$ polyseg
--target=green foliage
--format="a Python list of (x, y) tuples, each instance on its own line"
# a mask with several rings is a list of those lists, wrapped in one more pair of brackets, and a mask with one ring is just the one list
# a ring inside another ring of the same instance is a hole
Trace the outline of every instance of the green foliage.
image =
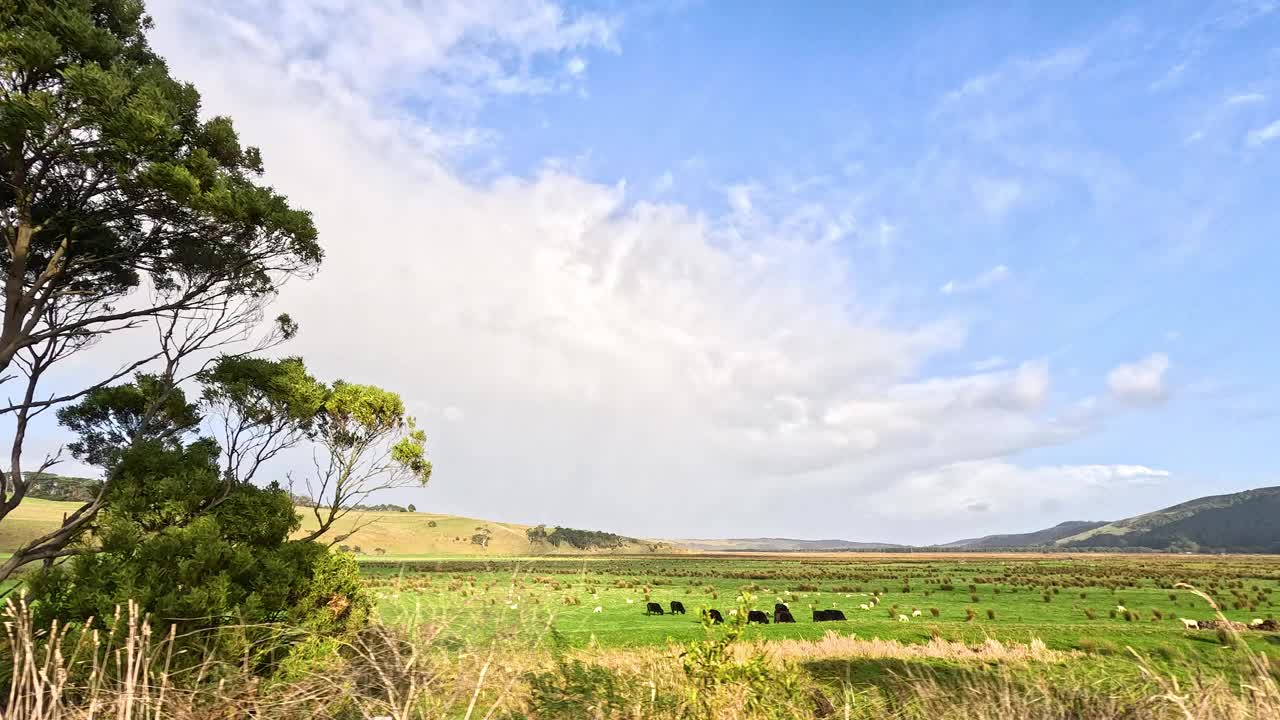
[(567, 720), (595, 717), (613, 717), (627, 710), (627, 686), (615, 671), (598, 665), (557, 657), (554, 669), (541, 672), (533, 672), (526, 675), (530, 694), (529, 703), (536, 718), (560, 718)]
[(398, 394), (374, 386), (335, 381), (321, 409), (321, 432), (334, 450), (351, 452), (374, 446), (379, 440), (393, 435), (397, 436), (390, 449), (391, 459), (420, 483), (425, 484), (429, 479), (432, 465), (425, 457), (425, 433), (416, 427), (414, 419), (406, 415), (403, 402)]
[(242, 356), (224, 356), (198, 377), (203, 387), (202, 399), (210, 405), (234, 408), (250, 425), (271, 426), (286, 423), (305, 432), (310, 432), (319, 411), (325, 402), (328, 392), (326, 387), (309, 374), (301, 358), (293, 357), (276, 360)]
[(97, 494), (101, 486), (101, 481), (89, 478), (63, 476), (50, 473), (26, 473), (24, 478), (29, 484), (26, 497), (57, 501), (74, 501), (85, 502), (93, 499)]
[(121, 452), (133, 441), (158, 443), (171, 448), (179, 446), (183, 436), (197, 428), (202, 418), (196, 405), (187, 401), (183, 392), (157, 376), (139, 373), (131, 383), (97, 389), (85, 396), (79, 403), (60, 409), (57, 414), (60, 423), (80, 437), (67, 447), (78, 460), (110, 470), (118, 460)]
[(747, 592), (738, 597), (738, 610), (729, 624), (722, 626), (713, 625), (708, 614), (703, 614), (701, 619), (707, 638), (687, 644), (680, 656), (682, 669), (686, 678), (689, 704), (709, 713), (714, 706), (717, 691), (731, 687), (745, 692), (745, 709), (775, 717), (789, 717), (794, 705), (802, 699), (806, 684), (804, 675), (794, 664), (786, 663), (780, 668), (774, 665), (765, 653), (753, 652), (743, 658), (735, 657), (733, 647), (747, 628), (747, 617), (754, 604), (754, 597)]
[(601, 531), (582, 530), (557, 526), (549, 532), (544, 524), (527, 529), (526, 533), (527, 539), (533, 543), (547, 543), (558, 548), (562, 543), (578, 550), (603, 549), (616, 549), (638, 541), (632, 538)]
[[(257, 181), (264, 170), (258, 149), (242, 145), (228, 117), (201, 118), (200, 96), (195, 88), (172, 78), (163, 60), (150, 50), (145, 34), (152, 24), (138, 0), (11, 0), (0, 5), (0, 176), (0, 206), (30, 238), (30, 244), (2, 245), (4, 265), (18, 270), (24, 302), (6, 309), (5, 340), (0, 366), (7, 366), (14, 351), (39, 341), (42, 331), (25, 326), (25, 316), (36, 318), (45, 306), (73, 293), (94, 308), (78, 320), (79, 328), (105, 325), (115, 302), (148, 281), (167, 302), (182, 293), (184, 305), (213, 294), (262, 296), (274, 291), (282, 274), (310, 273), (323, 257), (310, 214), (290, 207), (284, 197)], [(142, 317), (154, 311), (144, 304), (137, 308), (114, 309), (128, 317)], [(79, 332), (78, 327), (53, 328), (54, 334)]]
[[(274, 484), (264, 488), (232, 481), (219, 469), (220, 448), (214, 440), (191, 435), (201, 416), (176, 389), (156, 400), (149, 377), (140, 375), (137, 383), (97, 390), (59, 415), (80, 432), (81, 446), (109, 464), (105, 507), (77, 555), (65, 563), (34, 573), (26, 580), (39, 621), (85, 622), (101, 627), (120, 605), (133, 601), (162, 625), (173, 624), (179, 636), (199, 645), (207, 640), (195, 631), (232, 627), (216, 634), (217, 652), (234, 658), (249, 654), (266, 669), (285, 658), (290, 642), (262, 642), (276, 632), (264, 626), (276, 623), (328, 638), (343, 638), (366, 624), (371, 606), (360, 584), (354, 560), (315, 543), (287, 541), (300, 524), (290, 494)], [(161, 408), (155, 430), (134, 423), (144, 407)]]

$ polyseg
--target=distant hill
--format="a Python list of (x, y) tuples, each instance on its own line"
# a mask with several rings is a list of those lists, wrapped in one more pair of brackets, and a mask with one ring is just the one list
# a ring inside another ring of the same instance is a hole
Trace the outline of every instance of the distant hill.
[(1177, 551), (1207, 551), (1280, 553), (1280, 486), (1255, 489), (1236, 493), (1203, 497), (1149, 513), (1107, 524), (1055, 541), (1055, 546), (1072, 549), (1093, 548), (1138, 548)]
[(703, 552), (732, 552), (765, 551), (771, 552), (800, 551), (817, 552), (851, 550), (877, 550), (905, 548), (910, 546), (885, 543), (865, 542), (856, 542), (836, 539), (818, 540), (807, 540), (783, 538), (731, 538), (727, 539), (679, 539), (668, 541), (678, 546), (689, 550)]
[[(528, 556), (633, 553), (668, 553), (679, 550), (666, 543), (629, 538), (603, 533), (562, 528), (544, 529), (546, 540), (540, 542), (530, 538), (531, 526), (450, 515), (393, 511), (351, 512), (337, 523), (332, 533), (336, 539), (360, 526), (358, 532), (336, 542), (365, 557), (385, 555), (408, 556)], [(28, 498), (0, 524), (0, 552), (10, 552), (25, 543), (56, 528), (65, 516), (81, 506), (81, 502)], [(299, 507), (303, 534), (317, 526), (309, 507)]]
[(1040, 531), (1017, 534), (999, 534), (956, 541), (939, 546), (948, 548), (983, 549), (1012, 548), (1047, 546), (1061, 539), (1078, 535), (1087, 531), (1107, 525), (1107, 521), (1068, 521)]

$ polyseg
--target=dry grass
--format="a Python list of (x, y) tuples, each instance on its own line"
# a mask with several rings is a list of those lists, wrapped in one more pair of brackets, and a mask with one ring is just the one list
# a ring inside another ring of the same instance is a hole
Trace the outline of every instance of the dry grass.
[[(1183, 686), (1135, 659), (1148, 681), (1123, 694), (1037, 671), (1037, 666), (1084, 659), (1075, 654), (1050, 650), (1041, 643), (1006, 644), (991, 640), (973, 646), (938, 639), (919, 645), (829, 634), (815, 641), (735, 642), (719, 660), (719, 681), (694, 680), (682, 665), (684, 646), (640, 649), (589, 649), (560, 653), (546, 647), (547, 627), (518, 626), (479, 645), (459, 647), (446, 640), (441, 623), (419, 623), (394, 628), (375, 626), (319, 665), (294, 672), (288, 681), (262, 681), (232, 663), (207, 661), (174, 671), (174, 636), (156, 629), (132, 607), (119, 612), (106, 632), (77, 634), (64, 628), (36, 629), (21, 599), (8, 607), (5, 623), (12, 679), (0, 720), (78, 720), (91, 718), (196, 720), (250, 717), (266, 720), (371, 718), (493, 720), (562, 718), (700, 720), (710, 717), (744, 720), (815, 718), (926, 720), (1048, 720), (1122, 718), (1130, 720), (1266, 720), (1280, 717), (1280, 691), (1264, 659), (1251, 656), (1254, 672), (1241, 687), (1210, 677)], [(942, 661), (975, 671), (945, 679), (922, 670), (884, 686), (821, 684), (800, 669), (800, 664), (835, 659), (856, 663), (861, 660)]]

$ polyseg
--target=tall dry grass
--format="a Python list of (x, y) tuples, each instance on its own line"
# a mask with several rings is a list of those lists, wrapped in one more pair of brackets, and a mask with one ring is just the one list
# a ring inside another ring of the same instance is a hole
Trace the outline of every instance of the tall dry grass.
[[(172, 631), (156, 627), (133, 606), (122, 608), (102, 631), (35, 627), (21, 598), (5, 608), (5, 671), (11, 679), (0, 720), (173, 719), (181, 720), (331, 718), (335, 720), (458, 718), (463, 720), (580, 719), (744, 720), (841, 718), (845, 720), (1067, 720), (1272, 720), (1280, 717), (1280, 691), (1266, 659), (1239, 647), (1253, 670), (1241, 685), (1212, 677), (1180, 683), (1134, 657), (1142, 684), (1121, 693), (1048, 670), (1090, 662), (1090, 656), (1050, 650), (1037, 642), (1025, 644), (986, 642), (972, 646), (938, 639), (920, 646), (829, 634), (815, 641), (736, 642), (714, 661), (723, 664), (715, 682), (690, 676), (681, 656), (689, 647), (557, 650), (548, 644), (547, 626), (518, 625), (481, 643), (462, 645), (448, 638), (442, 622), (420, 622), (401, 627), (376, 626), (341, 647), (340, 653), (293, 672), (287, 680), (255, 677), (247, 661), (203, 658), (198, 662), (174, 662), (179, 643)], [(933, 660), (961, 670), (944, 676), (924, 670), (904, 673), (892, 683), (866, 684), (816, 679), (805, 666), (830, 660), (852, 663), (894, 660), (912, 668)]]

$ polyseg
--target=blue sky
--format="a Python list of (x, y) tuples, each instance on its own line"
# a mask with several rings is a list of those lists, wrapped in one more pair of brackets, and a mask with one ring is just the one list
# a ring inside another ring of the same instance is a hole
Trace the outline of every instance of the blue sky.
[(262, 147), (272, 183), (315, 212), (329, 260), (315, 281), (287, 289), (279, 303), (303, 322), (295, 351), (322, 375), (379, 383), (402, 392), (427, 428), (437, 471), (431, 487), (387, 498), (487, 518), (596, 527), (649, 536), (777, 535), (924, 542), (1131, 514), (1208, 493), (1277, 483), (1272, 440), (1280, 429), (1275, 373), (1280, 166), (1280, 10), (1275, 2), (1096, 4), (615, 3), (565, 6), (548, 0), (438, 2), (232, 1), (214, 7), (154, 0), (155, 47), (204, 92), (206, 112), (232, 114), (246, 140)]

